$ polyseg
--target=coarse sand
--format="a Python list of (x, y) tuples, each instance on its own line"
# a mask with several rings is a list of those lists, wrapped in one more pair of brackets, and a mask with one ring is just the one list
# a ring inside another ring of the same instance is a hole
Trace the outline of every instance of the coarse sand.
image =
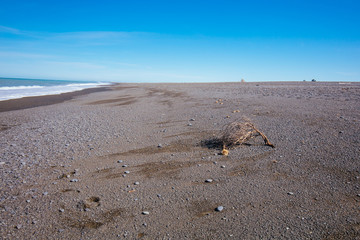
[[(119, 84), (109, 87), (75, 94), (28, 98), (0, 102), (0, 187), (0, 239), (360, 239), (360, 83), (290, 82), (239, 83), (143, 84)], [(244, 144), (231, 147), (227, 156), (221, 155), (221, 150), (216, 143), (228, 123), (247, 117), (276, 147), (267, 147), (261, 137), (252, 138)]]

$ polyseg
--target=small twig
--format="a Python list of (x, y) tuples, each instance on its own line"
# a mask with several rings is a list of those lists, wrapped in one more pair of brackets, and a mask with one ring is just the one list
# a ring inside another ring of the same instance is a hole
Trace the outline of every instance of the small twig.
[(272, 148), (276, 148), (275, 147), (264, 134), (260, 131), (254, 126), (251, 127), (255, 130), (255, 131), (261, 135), (265, 143), (265, 145), (271, 146)]

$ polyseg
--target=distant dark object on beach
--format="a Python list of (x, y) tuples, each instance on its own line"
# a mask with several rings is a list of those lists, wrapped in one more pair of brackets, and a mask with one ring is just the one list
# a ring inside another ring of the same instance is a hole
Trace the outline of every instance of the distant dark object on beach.
[(304, 83), (306, 80), (303, 80)]
[(314, 79), (311, 80), (312, 82), (316, 82), (316, 80)]
[(241, 79), (241, 83), (244, 83), (246, 81), (243, 79)]

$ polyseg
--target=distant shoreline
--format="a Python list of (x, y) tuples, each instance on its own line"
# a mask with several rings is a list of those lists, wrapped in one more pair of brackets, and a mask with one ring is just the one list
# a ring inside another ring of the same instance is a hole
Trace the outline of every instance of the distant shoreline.
[(0, 112), (4, 112), (25, 109), (32, 108), (42, 106), (50, 105), (64, 102), (72, 99), (78, 96), (84, 95), (96, 92), (108, 91), (112, 88), (108, 87), (100, 87), (93, 88), (89, 88), (78, 91), (62, 93), (62, 94), (47, 95), (39, 96), (25, 97), (16, 99), (12, 99), (0, 101)]
[[(79, 96), (97, 92), (106, 91), (111, 91), (113, 87), (122, 84), (130, 84), (128, 83), (113, 83), (107, 86), (102, 86), (75, 91), (58, 94), (54, 94), (38, 96), (33, 96), (14, 99), (4, 100), (0, 101), (0, 112), (4, 112), (25, 109), (37, 107), (42, 106), (51, 105), (64, 102), (72, 99)], [(298, 82), (294, 81), (282, 81), (272, 82), (245, 82), (244, 83), (238, 82), (213, 82), (208, 84), (218, 85), (224, 85), (224, 84), (240, 86), (253, 85), (278, 85), (290, 85), (297, 86), (302, 84), (306, 85), (310, 84), (314, 86), (319, 85), (341, 85), (360, 84), (360, 82), (314, 82), (308, 81), (304, 82), (302, 81)], [(180, 83), (131, 83), (136, 85), (140, 84), (142, 85), (151, 84), (158, 84), (175, 85)], [(182, 83), (187, 85), (191, 84), (196, 85), (206, 84), (208, 83)]]

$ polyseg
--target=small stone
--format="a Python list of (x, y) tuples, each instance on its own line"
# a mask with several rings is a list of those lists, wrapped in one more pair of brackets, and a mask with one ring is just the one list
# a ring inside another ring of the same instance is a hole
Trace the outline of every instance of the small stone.
[(147, 227), (147, 224), (145, 223), (141, 224), (145, 227)]
[(65, 209), (61, 208), (60, 207), (59, 212), (64, 212), (64, 210)]
[(158, 148), (162, 148), (162, 144), (158, 144)]
[(161, 194), (156, 194), (158, 195), (156, 196), (160, 198), (161, 196)]
[(26, 200), (27, 203), (30, 203), (30, 200)]
[(191, 122), (190, 124), (189, 122), (188, 126), (192, 126)]
[(213, 164), (217, 164), (216, 160), (215, 162), (214, 160)]
[(294, 193), (293, 192), (289, 192), (286, 194), (290, 195), (294, 195)]
[(124, 166), (124, 168), (129, 166), (127, 165), (122, 165), (123, 168)]
[(64, 229), (59, 229), (58, 232), (60, 233), (64, 231)]
[(84, 211), (90, 211), (90, 208), (85, 208)]
[(225, 168), (225, 165), (222, 165), (221, 168)]
[(223, 206), (219, 206), (214, 210), (218, 212), (219, 212), (223, 210), (225, 208)]
[(142, 214), (145, 215), (149, 215), (149, 212), (147, 211), (143, 211)]
[(200, 164), (196, 165), (200, 167), (202, 165)]
[(139, 182), (135, 182), (134, 185), (139, 185)]
[(360, 194), (357, 194), (358, 197), (360, 197)]
[(0, 162), (0, 165), (4, 165), (6, 163), (4, 162)]
[(206, 183), (210, 183), (214, 181), (211, 179), (206, 179), (205, 181)]
[(22, 225), (20, 224), (19, 224), (14, 227), (17, 229), (21, 229)]
[(191, 118), (190, 121), (195, 121), (195, 119), (193, 118)]
[(122, 160), (118, 160), (117, 163), (122, 163), (123, 161)]
[(69, 181), (71, 182), (78, 182), (80, 180), (76, 179), (72, 179), (72, 180)]
[(130, 171), (126, 171), (123, 173), (128, 174), (130, 173)]
[(43, 194), (44, 196), (48, 195), (48, 192), (44, 192)]

